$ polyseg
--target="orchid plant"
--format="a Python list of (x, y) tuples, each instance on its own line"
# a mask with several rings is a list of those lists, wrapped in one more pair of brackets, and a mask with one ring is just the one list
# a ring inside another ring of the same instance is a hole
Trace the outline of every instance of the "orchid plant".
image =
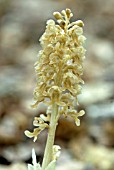
[(83, 44), (86, 39), (83, 35), (83, 29), (84, 23), (80, 20), (74, 22), (70, 22), (70, 20), (73, 15), (70, 9), (67, 9), (60, 12), (62, 13), (56, 12), (52, 13), (57, 21), (57, 23), (51, 19), (47, 21), (46, 29), (43, 35), (41, 36), (40, 41), (42, 48), (38, 55), (38, 60), (35, 64), (35, 69), (37, 78), (37, 82), (36, 87), (34, 91), (34, 98), (35, 102), (31, 107), (36, 108), (40, 102), (46, 103), (47, 107), (46, 115), (42, 114), (38, 117), (35, 117), (33, 122), (34, 128), (33, 132), (25, 131), (25, 135), (30, 138), (34, 138), (34, 142), (36, 141), (39, 134), (46, 128), (48, 129), (47, 143), (46, 144), (42, 166), (36, 162), (35, 150), (32, 151), (33, 165), (28, 165), (28, 170), (55, 170), (56, 161), (60, 154), (60, 147), (55, 145), (54, 146), (54, 141), (56, 129), (60, 116), (63, 115), (66, 117), (71, 116), (69, 117), (73, 118), (77, 126), (80, 126), (80, 121), (79, 117), (85, 114), (84, 110), (80, 110), (78, 113), (75, 109), (75, 102), (78, 106), (78, 96), (81, 92), (81, 84), (85, 84), (81, 77), (83, 73), (83, 61), (85, 57), (85, 51)]

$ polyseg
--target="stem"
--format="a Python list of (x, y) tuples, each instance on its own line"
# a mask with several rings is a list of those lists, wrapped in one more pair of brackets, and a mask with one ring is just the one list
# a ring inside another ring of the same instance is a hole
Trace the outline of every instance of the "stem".
[(55, 104), (53, 104), (52, 108), (52, 112), (51, 116), (49, 129), (48, 134), (47, 141), (45, 149), (43, 161), (42, 166), (42, 170), (46, 170), (45, 169), (52, 160), (53, 145), (54, 144), (55, 134), (57, 123), (58, 108), (59, 107)]

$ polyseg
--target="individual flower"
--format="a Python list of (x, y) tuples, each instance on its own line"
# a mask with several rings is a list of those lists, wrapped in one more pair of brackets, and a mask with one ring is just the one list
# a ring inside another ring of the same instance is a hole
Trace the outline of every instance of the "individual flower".
[(53, 157), (52, 155), (52, 160), (55, 160), (56, 161), (59, 157), (61, 153), (60, 151), (61, 147), (58, 145), (54, 145), (53, 148), (53, 154), (52, 152)]
[(25, 135), (30, 138), (34, 138), (33, 142), (34, 141), (35, 142), (36, 141), (39, 134), (40, 134), (41, 130), (40, 128), (35, 128), (33, 132), (31, 132), (27, 130), (25, 131)]
[(47, 123), (44, 123), (50, 120), (50, 115), (47, 115), (47, 117), (42, 114), (41, 113), (40, 117), (35, 117), (33, 123), (33, 125), (38, 127), (39, 128), (35, 128), (33, 132), (31, 132), (27, 130), (25, 131), (25, 135), (30, 138), (34, 138), (34, 143), (36, 141), (38, 136), (41, 132), (42, 131), (46, 128), (48, 128), (49, 127)]
[(79, 117), (84, 115), (85, 113), (84, 109), (83, 111), (82, 109), (81, 111), (77, 113), (77, 111), (72, 109), (72, 110), (69, 109), (67, 114), (75, 120), (75, 124), (78, 126), (80, 126), (80, 121)]
[(81, 46), (82, 45), (83, 45), (86, 39), (86, 37), (82, 35), (81, 34), (78, 38), (78, 40)]

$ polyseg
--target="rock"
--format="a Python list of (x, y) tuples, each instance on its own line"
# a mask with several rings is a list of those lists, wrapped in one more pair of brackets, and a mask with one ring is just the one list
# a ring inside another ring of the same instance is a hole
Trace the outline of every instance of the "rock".
[(93, 144), (85, 138), (86, 139), (76, 139), (72, 141), (71, 140), (70, 146), (70, 150), (71, 148), (72, 152), (75, 156), (77, 158), (82, 161), (86, 164), (90, 163), (91, 165), (99, 170), (103, 169), (101, 170), (113, 169), (114, 150), (111, 150), (103, 146), (99, 145)]
[(27, 165), (23, 164), (25, 163), (19, 162), (21, 163), (15, 163), (9, 166), (0, 166), (0, 170), (21, 170), (19, 169), (23, 170), (27, 170)]
[(112, 83), (101, 82), (97, 82), (93, 81), (95, 82), (89, 83), (85, 85), (84, 86), (82, 90), (82, 94), (78, 97), (81, 104), (85, 105), (85, 106), (95, 103), (97, 103), (107, 100), (113, 96), (113, 94), (114, 88)]
[(71, 160), (73, 161), (67, 161), (67, 162), (62, 164), (56, 167), (58, 168), (55, 169), (60, 170), (85, 170), (85, 167), (83, 163), (75, 161), (76, 160)]
[(13, 144), (18, 143), (18, 142), (23, 140), (24, 132), (24, 131), (26, 128), (28, 124), (28, 121), (26, 116), (22, 113), (18, 111), (13, 111), (15, 112), (9, 113), (10, 114), (4, 116), (4, 118), (2, 118), (0, 126), (0, 144)]

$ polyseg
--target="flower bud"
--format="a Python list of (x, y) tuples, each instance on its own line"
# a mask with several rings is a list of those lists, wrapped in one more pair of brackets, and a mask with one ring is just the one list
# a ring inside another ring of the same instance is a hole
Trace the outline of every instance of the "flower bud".
[(79, 20), (77, 22), (76, 20), (76, 25), (80, 26), (78, 27), (83, 27), (84, 25), (83, 21)]
[(66, 14), (69, 19), (71, 12), (71, 10), (67, 8), (66, 10)]
[(62, 19), (62, 15), (58, 12), (54, 12), (53, 14), (54, 16), (57, 20)]

